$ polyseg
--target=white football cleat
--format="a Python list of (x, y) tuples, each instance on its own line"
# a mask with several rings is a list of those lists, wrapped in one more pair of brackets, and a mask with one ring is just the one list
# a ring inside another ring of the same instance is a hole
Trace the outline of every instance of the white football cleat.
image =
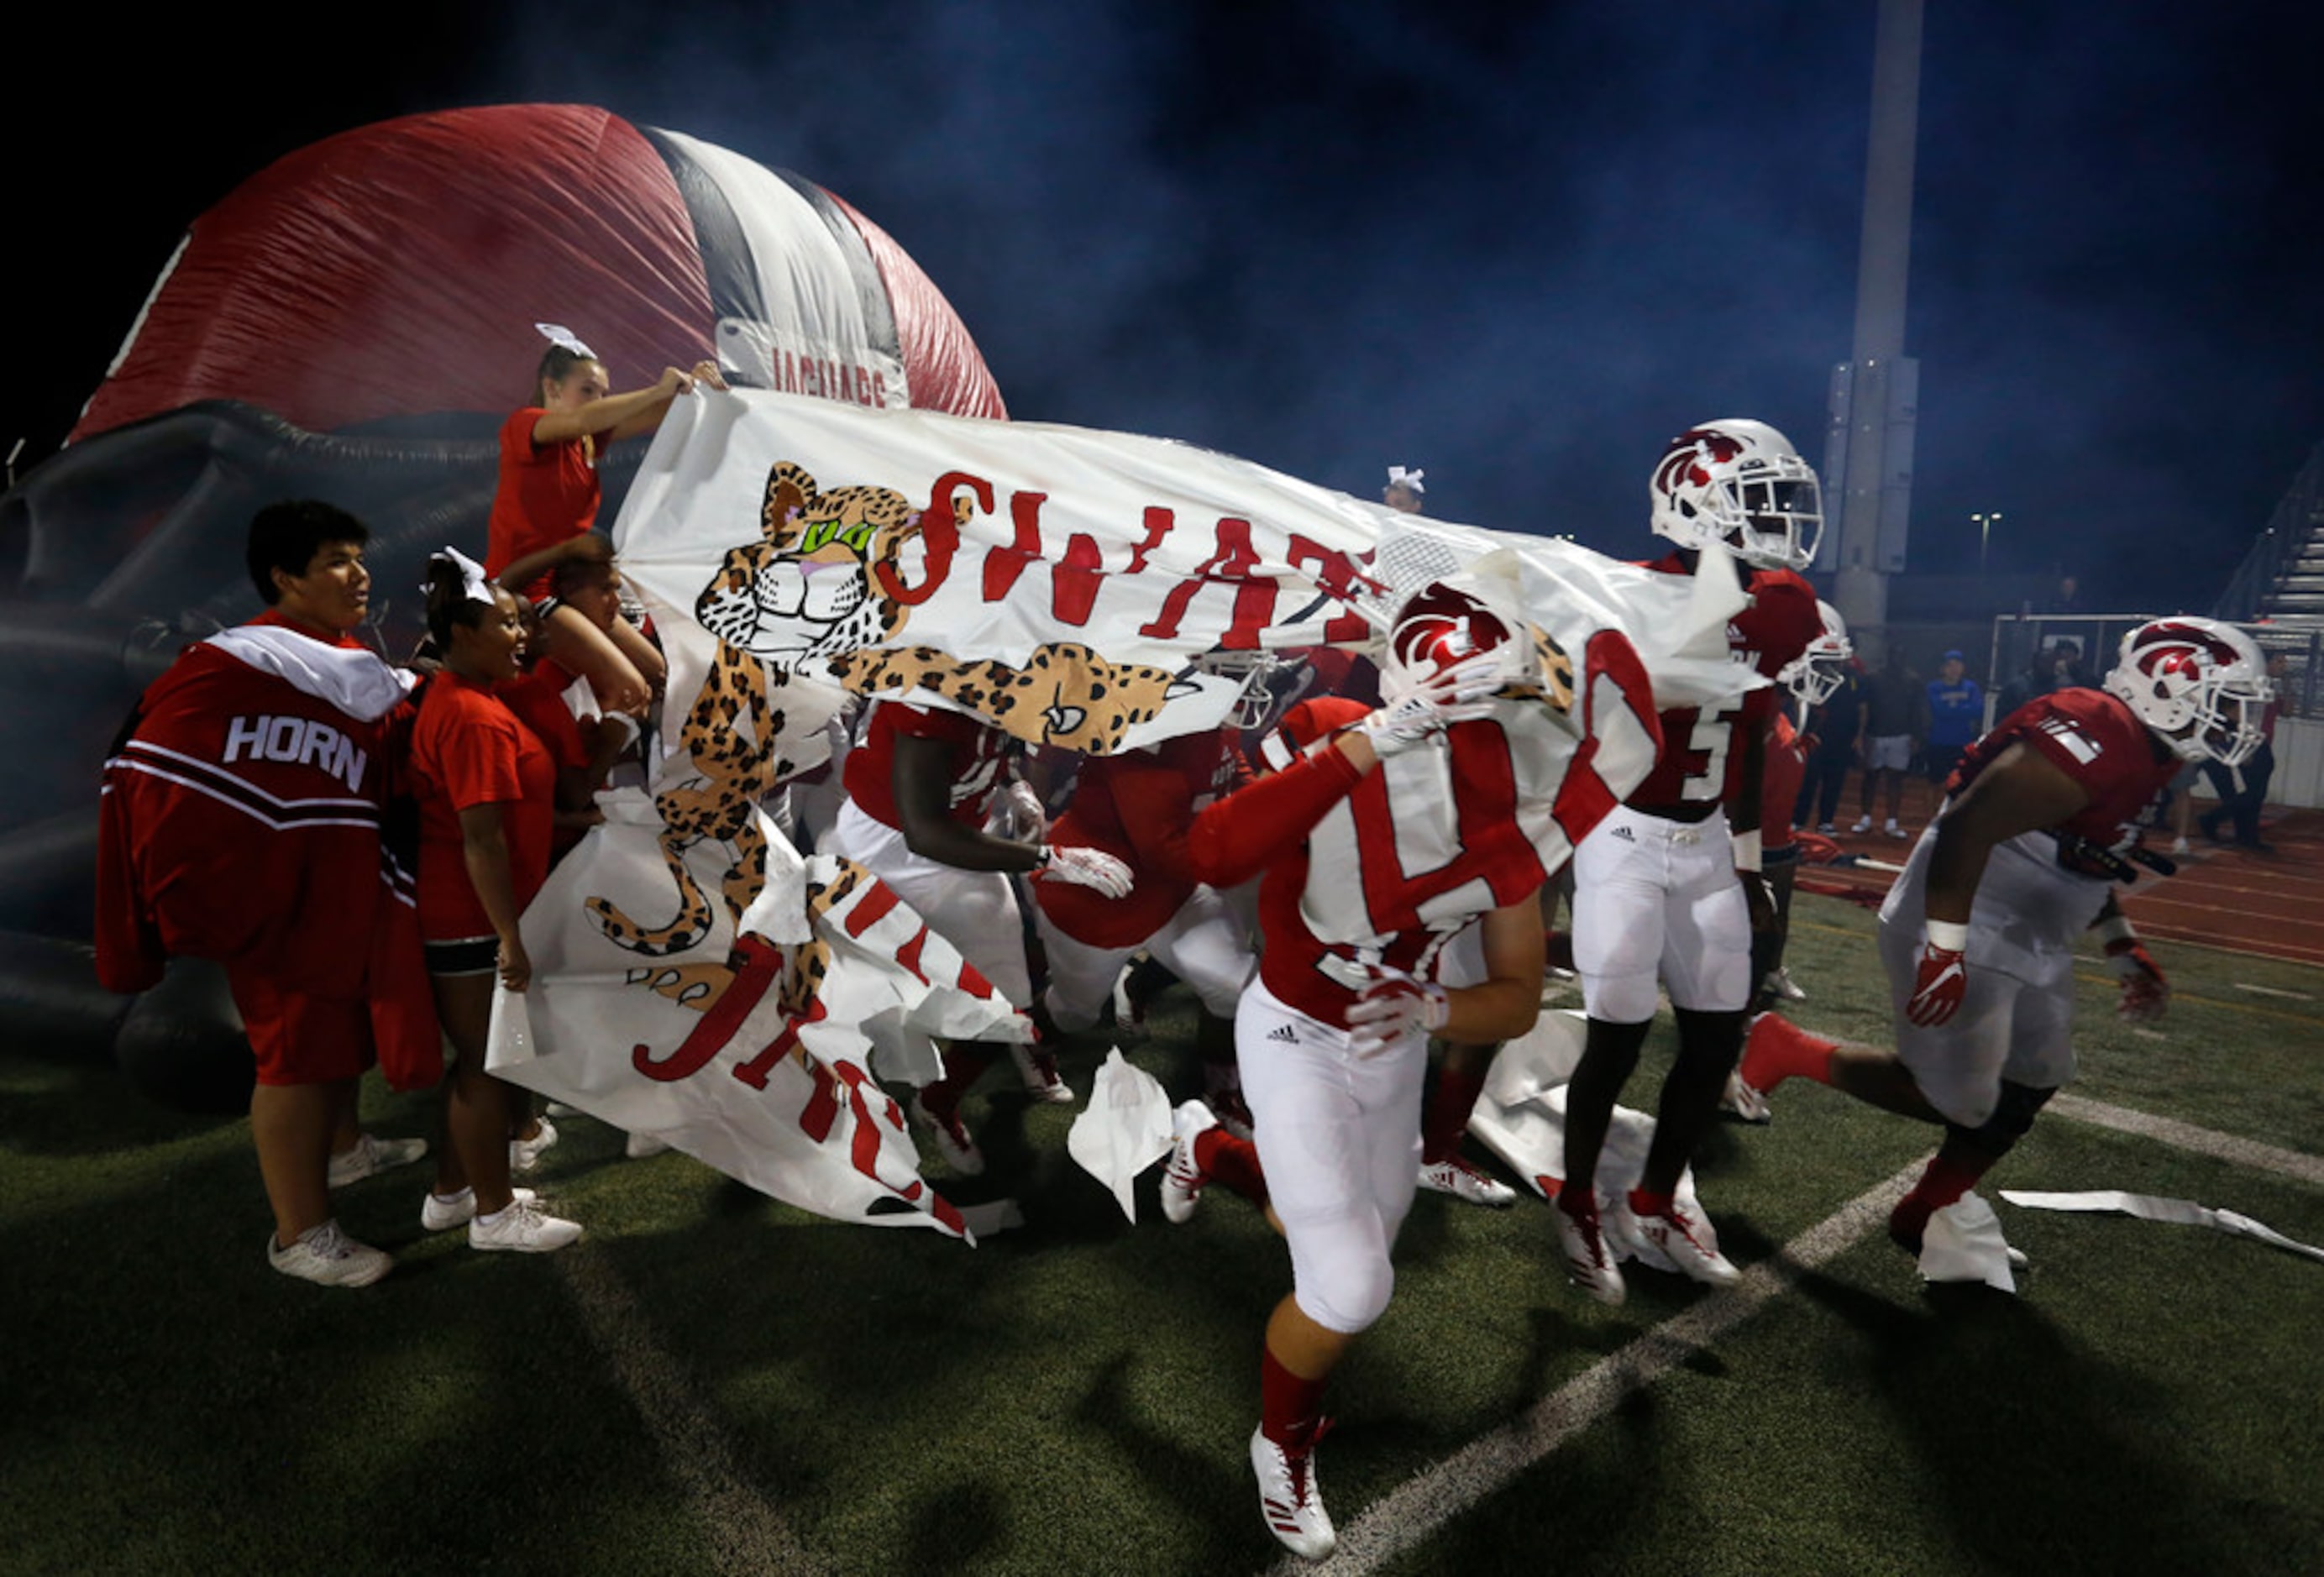
[(1183, 1223), (1193, 1215), (1207, 1177), (1195, 1160), (1194, 1145), (1201, 1133), (1219, 1125), (1217, 1118), (1203, 1101), (1188, 1100), (1175, 1110), (1173, 1147), (1160, 1185), (1159, 1202), (1166, 1219), (1174, 1224)]
[(1077, 1096), (1059, 1074), (1054, 1054), (1038, 1046), (1028, 1044), (1013, 1044), (1010, 1050), (1027, 1094), (1037, 1102), (1057, 1104), (1074, 1104)]
[(1719, 1250), (1715, 1234), (1707, 1221), (1688, 1211), (1684, 1204), (1674, 1200), (1666, 1214), (1644, 1214), (1632, 1210), (1637, 1231), (1645, 1243), (1668, 1259), (1676, 1268), (1696, 1281), (1715, 1286), (1729, 1286), (1740, 1279), (1740, 1271)]
[(1745, 1123), (1765, 1125), (1772, 1121), (1772, 1111), (1766, 1095), (1748, 1084), (1738, 1070), (1729, 1074), (1719, 1103), (1719, 1109), (1733, 1115)]
[(1336, 1533), (1323, 1505), (1315, 1472), (1313, 1449), (1293, 1454), (1264, 1435), (1263, 1428), (1255, 1430), (1250, 1442), (1250, 1458), (1259, 1484), (1263, 1519), (1277, 1539), (1296, 1554), (1313, 1561), (1329, 1555), (1336, 1546)]
[(1601, 1218), (1594, 1206), (1586, 1217), (1579, 1221), (1562, 1205), (1553, 1202), (1553, 1213), (1571, 1281), (1598, 1302), (1612, 1307), (1624, 1303), (1627, 1288), (1615, 1256), (1606, 1242)]
[(1517, 1196), (1513, 1189), (1480, 1172), (1462, 1157), (1455, 1156), (1433, 1165), (1423, 1162), (1417, 1178), (1420, 1187), (1451, 1195), (1466, 1203), (1498, 1209), (1512, 1208)]

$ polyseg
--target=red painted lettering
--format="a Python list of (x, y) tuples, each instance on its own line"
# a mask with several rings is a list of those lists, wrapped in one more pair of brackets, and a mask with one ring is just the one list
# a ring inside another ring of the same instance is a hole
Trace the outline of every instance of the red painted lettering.
[(1230, 583), (1236, 587), (1231, 624), (1219, 640), (1222, 646), (1251, 650), (1259, 645), (1259, 634), (1270, 620), (1277, 589), (1273, 580), (1250, 578), (1260, 561), (1251, 543), (1250, 521), (1228, 516), (1218, 521), (1215, 552), (1195, 568), (1194, 575), (1173, 586), (1156, 619), (1140, 628), (1140, 634), (1161, 639), (1176, 639), (1194, 597), (1207, 586)]
[(730, 1040), (779, 974), (784, 956), (779, 947), (747, 934), (737, 937), (734, 952), (740, 964), (724, 992), (695, 1026), (678, 1050), (658, 1062), (645, 1045), (633, 1045), (632, 1064), (638, 1073), (661, 1082), (676, 1082), (694, 1075)]
[(885, 594), (905, 605), (917, 605), (928, 600), (946, 579), (961, 538), (954, 516), (954, 497), (964, 488), (971, 492), (980, 511), (990, 515), (994, 506), (994, 491), (991, 482), (964, 472), (947, 472), (933, 484), (930, 501), (920, 520), (920, 535), (926, 558), (926, 578), (917, 586), (907, 586), (892, 563), (883, 559), (874, 566), (874, 574)]

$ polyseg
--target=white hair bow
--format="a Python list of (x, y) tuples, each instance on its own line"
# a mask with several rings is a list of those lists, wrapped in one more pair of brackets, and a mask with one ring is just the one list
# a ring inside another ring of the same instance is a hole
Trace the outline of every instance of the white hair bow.
[(447, 547), (430, 556), (430, 563), (447, 562), (458, 568), (463, 581), (463, 600), (490, 607), (497, 601), (493, 586), (481, 565), (454, 549)]
[(568, 328), (561, 325), (547, 323), (535, 323), (536, 329), (553, 344), (586, 359), (597, 360), (593, 350)]
[(1388, 484), (1391, 487), (1399, 486), (1406, 488), (1416, 494), (1425, 494), (1423, 481), (1425, 471), (1419, 468), (1407, 469), (1398, 466), (1392, 466), (1388, 469)]

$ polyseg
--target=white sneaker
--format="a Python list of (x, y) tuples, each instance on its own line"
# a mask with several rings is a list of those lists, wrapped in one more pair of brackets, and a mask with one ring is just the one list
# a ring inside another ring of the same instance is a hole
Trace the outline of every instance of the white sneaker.
[(1499, 1209), (1511, 1208), (1517, 1201), (1516, 1191), (1482, 1173), (1458, 1155), (1434, 1165), (1424, 1163), (1419, 1169), (1418, 1183), (1423, 1188), (1453, 1196), (1466, 1203)]
[(1850, 831), (1859, 835), (1870, 832), (1873, 825), (1873, 819), (1870, 814), (1863, 815), (1853, 825)]
[(1608, 1249), (1600, 1215), (1595, 1209), (1581, 1222), (1554, 1200), (1553, 1213), (1571, 1281), (1594, 1299), (1609, 1306), (1618, 1306), (1625, 1301), (1627, 1288), (1614, 1254)]
[(526, 1174), (535, 1169), (543, 1155), (558, 1142), (558, 1131), (546, 1117), (538, 1120), (538, 1134), (533, 1139), (514, 1139), (510, 1142), (510, 1166), (512, 1172)]
[(1013, 1044), (1011, 1052), (1026, 1092), (1036, 1102), (1069, 1105), (1075, 1103), (1075, 1093), (1059, 1074), (1054, 1054), (1039, 1047), (1028, 1044)]
[(938, 1151), (954, 1173), (964, 1176), (980, 1176), (986, 1164), (981, 1151), (968, 1134), (956, 1111), (942, 1119), (927, 1107), (918, 1093), (910, 1100), (908, 1111), (913, 1124), (927, 1130)]
[(306, 1231), (287, 1248), (278, 1246), (271, 1233), (268, 1242), (268, 1260), (275, 1271), (327, 1286), (361, 1286), (370, 1285), (386, 1275), (394, 1261), (386, 1252), (347, 1238), (333, 1219)]
[(1713, 1286), (1729, 1286), (1740, 1279), (1740, 1271), (1720, 1252), (1712, 1228), (1674, 1200), (1667, 1214), (1633, 1213), (1638, 1233), (1646, 1243), (1666, 1257), (1677, 1268), (1693, 1279)]
[(1786, 1001), (1800, 1001), (1808, 1000), (1808, 993), (1793, 980), (1786, 967), (1779, 966), (1768, 973), (1764, 983), (1776, 997)]
[[(423, 1231), (436, 1233), (468, 1222), (475, 1216), (475, 1202), (472, 1187), (464, 1187), (453, 1195), (439, 1195), (431, 1191), (425, 1196), (420, 1218)], [(517, 1186), (512, 1190), (513, 1200), (530, 1204), (538, 1200), (534, 1190)]]
[(477, 1250), (509, 1250), (532, 1253), (549, 1252), (569, 1245), (582, 1237), (583, 1229), (579, 1223), (546, 1214), (533, 1201), (519, 1198), (501, 1212), (490, 1216), (474, 1216), (468, 1223), (468, 1246)]
[(416, 1161), (427, 1154), (429, 1147), (425, 1139), (383, 1139), (367, 1133), (361, 1134), (355, 1146), (343, 1154), (331, 1156), (328, 1162), (327, 1185), (334, 1189)]
[(1296, 1554), (1314, 1561), (1330, 1554), (1336, 1546), (1336, 1533), (1322, 1503), (1312, 1449), (1294, 1455), (1264, 1435), (1263, 1428), (1255, 1430), (1250, 1441), (1250, 1458), (1259, 1484), (1263, 1519), (1277, 1539)]
[(2188, 838), (2181, 836), (2174, 839), (2169, 852), (2174, 855), (2185, 855), (2191, 852)]
[(1906, 838), (1909, 834), (1892, 817), (1885, 823), (1884, 832), (1889, 838), (1900, 840)]
[(1203, 1101), (1188, 1100), (1175, 1110), (1173, 1147), (1160, 1184), (1159, 1201), (1165, 1218), (1175, 1225), (1185, 1222), (1193, 1215), (1207, 1177), (1194, 1159), (1194, 1144), (1201, 1133), (1219, 1125), (1218, 1120)]
[(634, 1160), (650, 1157), (671, 1148), (671, 1142), (654, 1134), (633, 1132), (626, 1135), (624, 1148), (624, 1158)]

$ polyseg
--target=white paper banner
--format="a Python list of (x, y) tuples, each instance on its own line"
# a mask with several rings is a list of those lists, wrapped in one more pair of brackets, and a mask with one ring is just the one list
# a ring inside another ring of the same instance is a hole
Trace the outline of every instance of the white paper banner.
[(1517, 793), (1509, 818), (1551, 869), (1607, 805), (1641, 779), (1652, 752), (1640, 710), (1734, 696), (1756, 681), (1727, 659), (1725, 622), (1743, 603), (1728, 561), (1714, 555), (1692, 578), (1654, 575), (1568, 543), (1423, 521), (1228, 456), (1134, 435), (860, 408), (781, 393), (704, 391), (676, 403), (641, 468), (614, 530), (626, 576), (647, 603), (670, 659), (668, 692), (645, 788), (603, 797), (607, 819), (558, 868), (523, 920), (535, 972), (528, 1047), (501, 1046), (507, 1074), (632, 1131), (655, 1135), (780, 1198), (844, 1219), (964, 1228), (918, 1177), (910, 1135), (872, 1077), (912, 1084), (935, 1076), (934, 1036), (1023, 1040), (1030, 1029), (882, 884), (793, 852), (761, 807), (781, 784), (831, 756), (829, 721), (849, 692), (930, 697), (984, 716), (1019, 739), (1101, 753), (1215, 723), (1227, 687), (1193, 675), (1192, 659), (1220, 646), (1275, 649), (1362, 641), (1394, 596), (1509, 547), (1502, 589), (1537, 630), (1538, 689), (1497, 706)]
[(2260, 1222), (2234, 1212), (2210, 1208), (2188, 1201), (2136, 1194), (2112, 1190), (2066, 1193), (2002, 1190), (2000, 1197), (2020, 1207), (2064, 1212), (2125, 1213), (2145, 1220), (2172, 1224), (2198, 1226), (2253, 1239), (2317, 1260), (2324, 1260), (2324, 1250), (2292, 1240)]

